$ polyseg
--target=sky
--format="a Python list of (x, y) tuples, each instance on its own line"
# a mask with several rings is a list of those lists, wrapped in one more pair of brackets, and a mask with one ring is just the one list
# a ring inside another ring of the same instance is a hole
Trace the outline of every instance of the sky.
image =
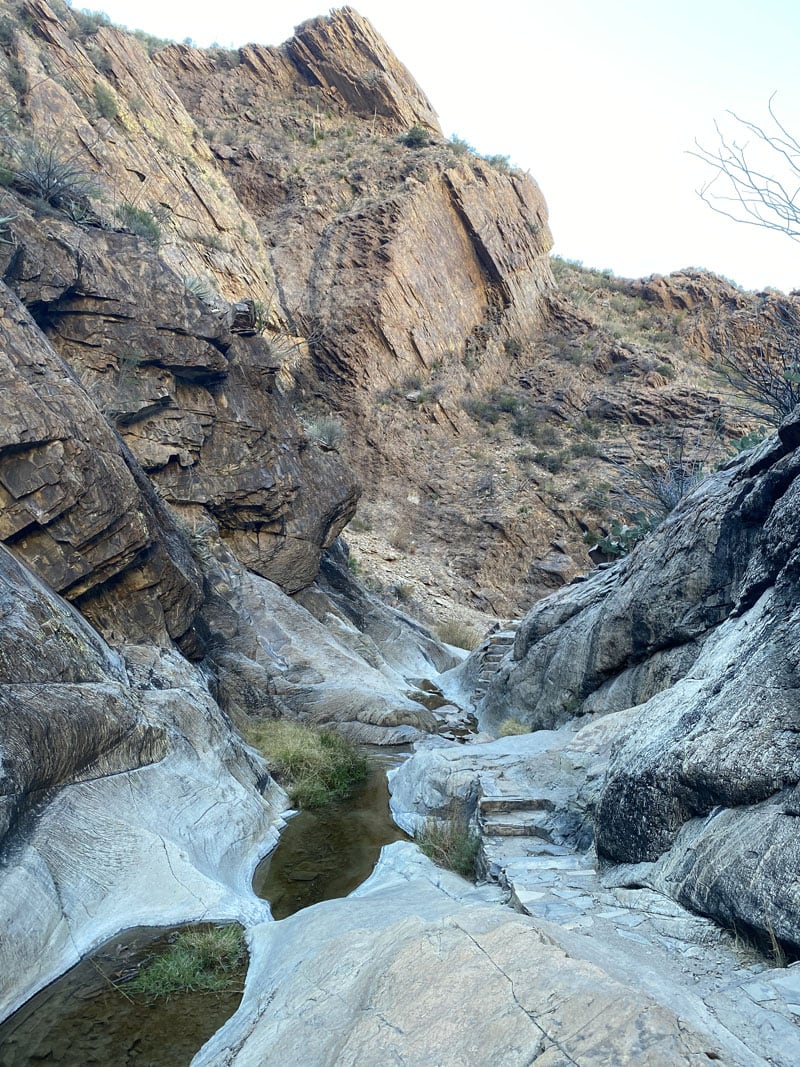
[[(784, 125), (800, 137), (800, 85), (796, 66), (800, 40), (800, 4), (792, 0), (507, 0), (479, 3), (424, 0), (352, 0), (351, 6), (370, 19), (431, 100), (446, 136), (457, 134), (484, 154), (504, 154), (538, 182), (548, 203), (556, 254), (633, 278), (693, 266), (713, 270), (748, 288), (800, 289), (800, 244), (781, 234), (735, 222), (711, 212), (696, 192), (714, 173), (690, 153), (697, 141), (710, 149), (716, 142), (715, 121), (733, 138), (745, 139), (727, 112), (764, 125), (769, 98)], [(154, 0), (105, 0), (101, 8), (118, 24), (198, 45), (281, 44), (300, 22), (328, 11), (313, 0), (226, 0), (225, 4)]]

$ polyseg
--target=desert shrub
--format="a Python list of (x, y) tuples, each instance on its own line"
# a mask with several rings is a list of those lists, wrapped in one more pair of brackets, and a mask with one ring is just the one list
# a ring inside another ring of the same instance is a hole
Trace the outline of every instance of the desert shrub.
[(508, 717), (500, 723), (498, 734), (499, 737), (514, 736), (526, 734), (531, 732), (531, 727), (512, 717)]
[(138, 29), (133, 31), (133, 35), (140, 41), (147, 51), (150, 56), (174, 43), (171, 39), (161, 38)]
[(211, 281), (197, 276), (187, 276), (184, 280), (184, 284), (188, 292), (205, 303), (210, 306), (216, 306), (222, 299)]
[(373, 528), (372, 522), (369, 517), (363, 514), (359, 513), (352, 518), (348, 524), (348, 528), (356, 532), (370, 532)]
[(398, 138), (399, 142), (409, 148), (421, 148), (430, 144), (431, 138), (431, 134), (429, 130), (417, 124), (412, 127)]
[(59, 142), (57, 137), (46, 140), (32, 138), (18, 140), (11, 149), (7, 165), (13, 172), (12, 185), (22, 192), (35, 197), (54, 207), (65, 208), (73, 204), (85, 201), (97, 192), (95, 184), (80, 164), (78, 154), (68, 152)]
[(591, 547), (597, 546), (605, 555), (615, 558), (621, 557), (629, 553), (635, 545), (649, 533), (656, 528), (660, 520), (656, 517), (639, 511), (630, 521), (612, 519), (609, 524), (609, 532), (605, 534), (586, 532), (583, 537), (585, 543)]
[(118, 106), (117, 99), (114, 93), (100, 81), (95, 81), (93, 88), (93, 95), (100, 115), (108, 121), (113, 122), (116, 118), (118, 114)]
[(111, 21), (108, 15), (100, 11), (93, 11), (85, 9), (71, 11), (76, 25), (74, 33), (75, 36), (83, 38), (96, 34), (101, 27), (111, 25)]
[(436, 627), (436, 634), (441, 642), (470, 651), (474, 649), (480, 644), (482, 636), (473, 626), (456, 619), (451, 619), (440, 622)]
[(232, 989), (240, 982), (247, 959), (247, 952), (242, 928), (236, 924), (183, 931), (175, 936), (167, 951), (155, 957), (143, 967), (132, 981), (126, 985), (126, 990), (152, 997), (166, 997), (190, 991), (222, 991)]
[(347, 557), (347, 568), (349, 573), (356, 577), (361, 573), (361, 567), (355, 556), (350, 552)]
[(0, 16), (0, 47), (9, 48), (15, 45), (17, 36), (17, 29), (13, 19), (7, 16)]
[(550, 473), (558, 473), (562, 471), (566, 464), (566, 459), (564, 453), (559, 451), (554, 452), (536, 451), (533, 456), (534, 462), (539, 466)]
[(474, 154), (475, 150), (466, 140), (453, 133), (449, 142), (451, 148), (456, 155)]
[(730, 444), (733, 450), (733, 456), (749, 450), (762, 442), (767, 435), (767, 431), (766, 427), (762, 425), (739, 438), (731, 441)]
[(588, 439), (582, 439), (570, 445), (569, 452), (573, 458), (590, 457), (598, 457), (601, 453), (601, 449), (594, 440)]
[(466, 878), (474, 879), (476, 875), (476, 864), (480, 847), (480, 836), (471, 829), (465, 815), (454, 807), (445, 819), (428, 818), (416, 833), (415, 840), (422, 851), (438, 865), (454, 871)]
[(344, 427), (340, 419), (331, 415), (326, 416), (316, 416), (306, 419), (303, 423), (305, 431), (308, 437), (327, 450), (337, 450), (344, 437)]
[(147, 240), (157, 248), (160, 244), (161, 238), (161, 227), (153, 214), (149, 211), (130, 204), (122, 204), (116, 210), (115, 214), (125, 229), (134, 234)]
[(277, 777), (286, 786), (293, 803), (303, 808), (319, 807), (346, 796), (367, 777), (367, 759), (347, 740), (335, 733), (313, 728), (297, 722), (282, 720), (263, 720), (251, 724), (246, 733), (247, 741), (260, 751), (274, 768)]
[(502, 414), (510, 414), (516, 418), (524, 407), (524, 402), (518, 395), (504, 390), (493, 390), (484, 396), (468, 398), (463, 404), (464, 409), (474, 420), (495, 425)]

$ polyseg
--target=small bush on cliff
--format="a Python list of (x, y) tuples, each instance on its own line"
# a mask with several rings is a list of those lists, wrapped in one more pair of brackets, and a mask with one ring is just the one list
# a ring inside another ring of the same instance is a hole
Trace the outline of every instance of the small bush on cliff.
[(476, 866), (480, 845), (480, 836), (470, 828), (467, 817), (454, 806), (445, 819), (429, 818), (416, 833), (415, 840), (422, 851), (438, 865), (454, 871), (466, 878), (475, 880), (476, 874)]
[(96, 34), (101, 27), (112, 25), (108, 15), (100, 11), (93, 11), (85, 9), (79, 10), (73, 10), (72, 14), (75, 21), (75, 27), (70, 36), (84, 38)]
[(130, 204), (122, 204), (116, 210), (116, 215), (123, 227), (130, 232), (147, 240), (158, 249), (161, 241), (161, 228), (153, 213)]
[(247, 741), (260, 751), (274, 768), (278, 778), (287, 789), (293, 803), (303, 808), (319, 807), (336, 799), (345, 797), (367, 777), (367, 759), (348, 741), (336, 733), (311, 728), (300, 723), (282, 720), (265, 720), (250, 725), (246, 733)]
[(317, 416), (306, 419), (303, 423), (307, 436), (326, 450), (336, 450), (344, 438), (344, 428), (342, 422), (334, 416)]
[(78, 204), (88, 201), (89, 197), (96, 195), (97, 189), (91, 178), (82, 167), (77, 153), (69, 153), (56, 138), (49, 140), (35, 138), (19, 140), (9, 149), (8, 164), (13, 173), (11, 184), (20, 191), (35, 197), (56, 208), (71, 210)]
[(145, 964), (133, 980), (126, 985), (126, 990), (152, 997), (168, 997), (181, 993), (195, 991), (209, 992), (231, 990), (241, 983), (247, 958), (247, 952), (242, 928), (237, 923), (225, 926), (188, 930), (178, 933), (166, 951)]
[(430, 131), (419, 125), (415, 125), (408, 130), (405, 134), (401, 135), (398, 139), (402, 144), (409, 148), (420, 148), (425, 147), (431, 143), (431, 136)]
[(95, 81), (93, 88), (93, 95), (99, 114), (108, 121), (112, 122), (117, 118), (118, 112), (118, 106), (117, 99), (114, 93), (100, 81)]

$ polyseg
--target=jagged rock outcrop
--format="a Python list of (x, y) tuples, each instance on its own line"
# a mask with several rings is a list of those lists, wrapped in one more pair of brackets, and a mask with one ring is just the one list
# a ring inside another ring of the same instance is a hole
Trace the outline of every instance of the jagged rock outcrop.
[(669, 516), (658, 530), (618, 565), (542, 602), (522, 623), (513, 652), (486, 696), (486, 717), (512, 713), (538, 727), (563, 722), (576, 713), (639, 706), (611, 760), (597, 800), (595, 816), (597, 851), (607, 862), (636, 865), (630, 878), (667, 890), (678, 899), (728, 924), (766, 931), (794, 945), (800, 944), (796, 874), (800, 860), (793, 799), (800, 776), (800, 752), (797, 745), (797, 660), (800, 455), (797, 411), (774, 437), (708, 479)]
[(201, 579), (187, 543), (130, 454), (71, 373), (44, 338), (31, 317), (4, 284), (0, 283), (0, 362), (6, 414), (0, 434), (0, 536), (49, 586), (72, 599), (100, 630), (117, 640), (183, 640), (190, 652), (197, 651), (192, 627), (202, 596)]
[[(54, 147), (57, 159), (67, 160), (74, 172), (90, 177), (94, 187), (93, 210), (112, 228), (130, 216), (130, 209), (159, 220), (162, 256), (179, 275), (205, 279), (231, 301), (248, 295), (269, 305), (274, 288), (268, 260), (253, 220), (219, 173), (210, 150), (174, 92), (137, 38), (106, 23), (84, 27), (65, 7), (52, 8), (43, 0), (23, 0), (19, 8), (21, 17), (3, 43), (4, 72), (10, 80), (6, 100), (19, 97), (26, 121), (20, 136)], [(15, 82), (12, 71), (22, 72)]]
[[(520, 372), (520, 354), (545, 318), (553, 283), (547, 254), (551, 244), (545, 201), (529, 175), (490, 163), (443, 139), (427, 106), (414, 92), (399, 98), (395, 89), (412, 81), (404, 67), (381, 45), (368, 21), (347, 10), (306, 25), (280, 50), (248, 46), (236, 56), (174, 47), (157, 54), (156, 62), (198, 123), (204, 127), (225, 176), (257, 222), (268, 247), (282, 304), (293, 324), (310, 338), (309, 353), (294, 352), (285, 370), (299, 386), (302, 403), (312, 412), (336, 411), (347, 427), (348, 453), (360, 471), (367, 498), (388, 514), (411, 497), (408, 517), (423, 556), (436, 568), (436, 584), (452, 597), (455, 583), (480, 611), (498, 611), (519, 593), (498, 590), (510, 568), (520, 572), (526, 589), (560, 580), (523, 562), (530, 554), (551, 554), (548, 519), (534, 526), (511, 513), (487, 516), (479, 493), (464, 495), (462, 466), (473, 470), (483, 436), (463, 411), (464, 397), (502, 386)], [(445, 532), (454, 549), (447, 568), (435, 566), (435, 545)], [(429, 143), (407, 145), (397, 138), (415, 125), (429, 130)], [(362, 94), (388, 88), (392, 95), (383, 102)], [(247, 127), (242, 124), (240, 100), (247, 100)], [(315, 72), (325, 66), (324, 89)], [(317, 66), (305, 64), (311, 48)], [(333, 69), (343, 72), (334, 89)]]
[(332, 11), (329, 17), (315, 18), (300, 25), (286, 47), (287, 55), (305, 78), (323, 89), (335, 100), (340, 100), (345, 108), (371, 120), (378, 116), (392, 128), (398, 130), (420, 125), (440, 133), (436, 115), (429, 101), (408, 71), (396, 58), (383, 40), (366, 19), (348, 6)]
[[(307, 436), (275, 379), (278, 367), (266, 337), (231, 332), (228, 309), (215, 311), (189, 292), (181, 279), (162, 263), (147, 243), (128, 235), (80, 230), (65, 220), (49, 219), (46, 228), (18, 201), (8, 243), (0, 248), (0, 264), (7, 282), (27, 305), (88, 392), (76, 401), (85, 412), (70, 432), (77, 441), (93, 422), (108, 440), (115, 440), (102, 413), (112, 423), (166, 502), (192, 509), (196, 526), (205, 511), (215, 521), (242, 562), (293, 592), (310, 584), (317, 572), (320, 551), (336, 536), (355, 508), (357, 489), (333, 450), (322, 448)], [(60, 591), (69, 587), (49, 574), (44, 576)], [(35, 331), (28, 329), (28, 347), (36, 346)], [(113, 481), (105, 489), (111, 495), (120, 495)], [(80, 394), (79, 384), (72, 382), (71, 394)]]

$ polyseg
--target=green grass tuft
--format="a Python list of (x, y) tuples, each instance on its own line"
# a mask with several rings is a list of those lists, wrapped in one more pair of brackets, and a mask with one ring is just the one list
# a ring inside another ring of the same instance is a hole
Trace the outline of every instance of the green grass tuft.
[(286, 786), (293, 803), (302, 808), (319, 807), (348, 795), (367, 778), (367, 759), (347, 740), (332, 732), (311, 728), (300, 723), (283, 720), (265, 720), (252, 724), (247, 731), (247, 740), (262, 753), (273, 766), (278, 776)]
[(236, 924), (188, 930), (177, 934), (169, 948), (143, 967), (132, 981), (125, 986), (126, 991), (143, 994), (150, 997), (167, 997), (189, 991), (221, 991), (230, 990), (240, 984), (242, 973), (248, 956), (242, 928)]
[(474, 880), (476, 876), (476, 864), (480, 847), (480, 836), (469, 828), (468, 821), (464, 815), (453, 810), (445, 819), (428, 818), (416, 834), (415, 839), (422, 852), (438, 865), (454, 871), (466, 878)]

